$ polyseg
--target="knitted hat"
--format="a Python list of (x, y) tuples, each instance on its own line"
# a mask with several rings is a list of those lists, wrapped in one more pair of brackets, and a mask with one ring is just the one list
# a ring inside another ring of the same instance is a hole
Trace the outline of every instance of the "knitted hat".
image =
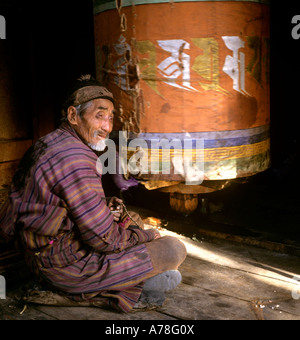
[(114, 105), (114, 101), (112, 93), (107, 90), (106, 88), (101, 85), (101, 83), (91, 77), (91, 75), (83, 75), (75, 81), (73, 85), (69, 91), (65, 101), (63, 105), (63, 111), (67, 111), (68, 106), (77, 106), (83, 104), (92, 100), (101, 98), (110, 100)]

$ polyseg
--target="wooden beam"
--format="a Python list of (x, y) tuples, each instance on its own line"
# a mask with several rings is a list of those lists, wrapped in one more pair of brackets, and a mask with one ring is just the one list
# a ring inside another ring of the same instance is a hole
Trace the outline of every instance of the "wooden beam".
[(17, 169), (19, 162), (20, 161), (12, 161), (14, 162), (1, 163), (0, 166), (0, 189), (7, 189), (10, 185), (12, 181), (14, 175)]
[(9, 162), (13, 161), (20, 160), (32, 144), (32, 140), (28, 139), (29, 140), (16, 140), (0, 141), (0, 163), (3, 162)]

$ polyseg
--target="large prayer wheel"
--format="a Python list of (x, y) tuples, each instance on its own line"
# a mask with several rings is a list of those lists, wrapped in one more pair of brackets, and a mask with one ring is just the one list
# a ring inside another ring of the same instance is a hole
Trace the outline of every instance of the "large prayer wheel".
[[(94, 9), (96, 63), (97, 77), (112, 91), (116, 99), (117, 113), (114, 126), (116, 131), (127, 131), (129, 136), (127, 154), (128, 160), (136, 149), (146, 151), (147, 162), (143, 161), (146, 171), (140, 171), (139, 176), (142, 180), (177, 181), (186, 184), (200, 184), (190, 179), (185, 166), (177, 162), (180, 155), (189, 155), (192, 162), (199, 156), (201, 166), (197, 168), (205, 181), (227, 180), (251, 176), (266, 170), (270, 164), (270, 99), (269, 69), (270, 49), (269, 6), (267, 1), (262, 0), (232, 1), (122, 0), (124, 1), (94, 0)], [(141, 146), (137, 149), (138, 142), (130, 142), (136, 138), (140, 140)], [(166, 157), (165, 149), (169, 150), (170, 156)], [(197, 191), (195, 186), (193, 193)]]

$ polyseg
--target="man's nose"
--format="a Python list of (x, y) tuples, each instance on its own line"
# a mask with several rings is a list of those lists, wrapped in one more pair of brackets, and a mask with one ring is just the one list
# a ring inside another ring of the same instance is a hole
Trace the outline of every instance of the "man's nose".
[(109, 118), (104, 118), (101, 125), (101, 129), (106, 132), (110, 133), (111, 127), (112, 129), (112, 124)]

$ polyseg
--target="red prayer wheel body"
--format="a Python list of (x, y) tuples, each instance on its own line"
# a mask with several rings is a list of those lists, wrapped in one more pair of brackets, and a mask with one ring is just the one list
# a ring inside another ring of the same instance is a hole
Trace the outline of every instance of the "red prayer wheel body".
[[(269, 71), (270, 49), (269, 6), (267, 1), (169, 1), (163, 0), (103, 1), (95, 0), (94, 5), (96, 63), (97, 77), (114, 93), (117, 113), (114, 126), (115, 131), (128, 131), (132, 139), (137, 138), (143, 139), (150, 145), (151, 140), (180, 140), (179, 152), (186, 150), (183, 141), (187, 138), (192, 141), (186, 148), (193, 158), (198, 151), (202, 153), (204, 180), (227, 180), (255, 175), (267, 169), (270, 165), (270, 94)], [(148, 155), (149, 161), (157, 171), (142, 174), (141, 179), (176, 181), (184, 180), (185, 176), (181, 171), (174, 171), (173, 157), (176, 153), (176, 146), (171, 148), (172, 172), (167, 175), (163, 173), (164, 165), (163, 147), (160, 143), (158, 148), (152, 147)], [(129, 158), (133, 151), (128, 147)], [(194, 143), (200, 139), (203, 143)]]

